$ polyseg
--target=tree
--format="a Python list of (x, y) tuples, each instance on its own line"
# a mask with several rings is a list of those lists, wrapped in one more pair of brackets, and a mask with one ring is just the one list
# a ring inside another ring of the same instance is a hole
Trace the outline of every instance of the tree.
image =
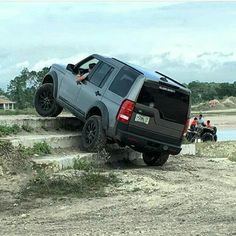
[(10, 81), (10, 83), (7, 88), (7, 93), (10, 99), (16, 102), (16, 107), (20, 109), (22, 109), (33, 106), (33, 103), (34, 95), (37, 89), (40, 84), (42, 79), (46, 74), (49, 70), (50, 69), (45, 67), (40, 71), (38, 72), (34, 71), (30, 71), (26, 68), (25, 68), (21, 71), (20, 75), (15, 77), (14, 79)]
[(4, 90), (0, 88), (0, 96), (5, 96), (6, 94)]

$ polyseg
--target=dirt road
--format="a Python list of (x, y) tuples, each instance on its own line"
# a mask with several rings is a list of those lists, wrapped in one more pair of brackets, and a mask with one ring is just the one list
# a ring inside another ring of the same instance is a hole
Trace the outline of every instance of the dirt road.
[(53, 199), (45, 198), (32, 199), (31, 201), (19, 203), (15, 198), (20, 185), (24, 180), (23, 176), (0, 177), (1, 200), (0, 211), (0, 235), (236, 235), (236, 163), (223, 158), (217, 158), (213, 159), (197, 157), (171, 157), (165, 166), (161, 168), (144, 166), (141, 162), (134, 164), (121, 163), (115, 164), (112, 170), (123, 180), (118, 187), (109, 187), (107, 191), (108, 197), (86, 199), (68, 198)]

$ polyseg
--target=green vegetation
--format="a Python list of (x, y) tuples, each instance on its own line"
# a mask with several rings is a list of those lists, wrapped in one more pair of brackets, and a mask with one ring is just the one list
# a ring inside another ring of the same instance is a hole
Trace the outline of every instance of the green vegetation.
[(13, 147), (11, 143), (7, 141), (0, 141), (0, 166), (2, 166), (5, 171), (12, 173), (19, 173), (23, 172), (27, 170), (32, 171), (32, 167), (31, 157), (36, 154), (39, 155), (43, 155), (51, 153), (51, 149), (49, 145), (48, 144), (44, 142), (40, 143), (35, 143), (33, 147), (25, 147), (21, 145), (17, 147)]
[(75, 159), (74, 162), (73, 169), (77, 170), (92, 171), (95, 169), (98, 169), (99, 167), (99, 166), (98, 162), (94, 162), (96, 161), (92, 162), (87, 160), (81, 159)]
[(0, 92), (3, 95), (7, 96), (11, 100), (16, 102), (16, 108), (21, 110), (27, 108), (33, 107), (33, 105), (34, 95), (43, 78), (47, 73), (50, 69), (46, 67), (40, 71), (38, 72), (34, 71), (30, 71), (26, 68), (25, 68), (21, 71), (20, 75), (16, 76), (14, 79), (10, 81), (10, 83), (7, 88), (7, 92), (1, 91)]
[(45, 142), (38, 142), (40, 143), (36, 143), (32, 146), (34, 147), (26, 147), (21, 145), (17, 147), (18, 151), (22, 156), (26, 158), (31, 156), (35, 154), (40, 155), (50, 154), (51, 152), (51, 147)]
[(196, 146), (197, 156), (201, 157), (212, 158), (227, 158), (232, 161), (235, 161), (236, 159), (236, 151), (235, 153), (236, 147), (236, 142), (234, 141), (227, 141), (223, 142), (212, 142), (196, 143)]
[(224, 97), (235, 96), (236, 94), (236, 81), (233, 83), (216, 83), (212, 82), (210, 83), (206, 82), (192, 81), (194, 82), (190, 82), (187, 86), (192, 92), (192, 104), (197, 104), (214, 99), (223, 99)]
[(186, 138), (185, 136), (182, 141), (182, 144), (190, 144), (190, 143)]
[(0, 137), (1, 137), (13, 134), (17, 134), (21, 131), (23, 130), (27, 132), (32, 132), (33, 130), (33, 128), (27, 125), (23, 125), (20, 127), (19, 125), (15, 124), (11, 126), (9, 125), (0, 125)]
[(5, 136), (12, 134), (16, 134), (20, 132), (21, 130), (20, 126), (19, 126), (15, 124), (11, 126), (1, 125), (0, 126), (0, 137)]
[(119, 183), (119, 179), (113, 174), (109, 174), (107, 175), (103, 173), (97, 172), (90, 172), (76, 173), (64, 175), (58, 175), (50, 176), (42, 170), (40, 170), (33, 179), (29, 181), (27, 185), (22, 189), (21, 193), (23, 197), (32, 196), (36, 197), (55, 196), (64, 196), (69, 195), (79, 197), (89, 197), (106, 196), (105, 187)]
[(34, 108), (26, 108), (24, 109), (8, 110), (0, 110), (0, 115), (35, 115), (37, 114)]

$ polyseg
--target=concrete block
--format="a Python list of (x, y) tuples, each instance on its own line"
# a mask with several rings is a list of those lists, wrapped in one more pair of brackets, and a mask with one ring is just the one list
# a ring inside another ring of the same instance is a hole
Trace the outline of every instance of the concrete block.
[(36, 135), (25, 135), (13, 136), (4, 138), (0, 138), (0, 140), (3, 140), (8, 141), (14, 146), (19, 146), (20, 144), (27, 147), (33, 147), (34, 143), (45, 142), (51, 147), (54, 148), (60, 148), (79, 147), (81, 133), (71, 133), (69, 134), (54, 134), (40, 135), (34, 134)]
[(6, 125), (11, 126), (15, 124), (21, 127), (24, 126), (30, 127), (33, 129), (38, 129), (42, 128), (47, 129), (60, 129), (58, 128), (72, 130), (77, 129), (81, 129), (83, 125), (83, 124), (80, 120), (75, 117), (71, 116), (48, 117), (43, 117), (24, 115), (16, 115), (14, 116), (0, 116), (0, 124), (2, 125)]
[(66, 169), (71, 169), (74, 167), (74, 163), (76, 160), (85, 159), (92, 162), (96, 158), (96, 154), (94, 153), (74, 153), (76, 154), (71, 154), (55, 156), (51, 155), (53, 156), (38, 157), (33, 159), (33, 162), (38, 166), (40, 166), (46, 169), (50, 169), (51, 172), (55, 172)]
[(180, 153), (180, 155), (196, 155), (196, 145), (194, 144), (184, 144), (180, 147), (182, 147), (182, 149)]

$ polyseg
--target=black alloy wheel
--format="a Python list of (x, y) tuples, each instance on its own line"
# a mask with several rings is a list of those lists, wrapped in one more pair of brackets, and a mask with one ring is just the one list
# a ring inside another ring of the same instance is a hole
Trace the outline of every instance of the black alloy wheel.
[(86, 126), (85, 131), (85, 139), (87, 144), (90, 145), (93, 143), (96, 137), (98, 132), (98, 128), (95, 123), (91, 120), (90, 120)]
[(89, 117), (84, 126), (82, 132), (82, 141), (81, 145), (83, 150), (89, 152), (95, 152), (100, 151), (105, 147), (106, 143), (106, 137), (105, 132), (102, 126), (102, 120), (101, 116), (94, 115), (94, 116)]
[(56, 102), (53, 96), (53, 84), (49, 83), (45, 83), (47, 84), (44, 84), (37, 90), (35, 95), (35, 99), (34, 104), (35, 102), (35, 108), (39, 115), (46, 117), (46, 116), (53, 117), (54, 117), (60, 114), (63, 108), (59, 105)]

